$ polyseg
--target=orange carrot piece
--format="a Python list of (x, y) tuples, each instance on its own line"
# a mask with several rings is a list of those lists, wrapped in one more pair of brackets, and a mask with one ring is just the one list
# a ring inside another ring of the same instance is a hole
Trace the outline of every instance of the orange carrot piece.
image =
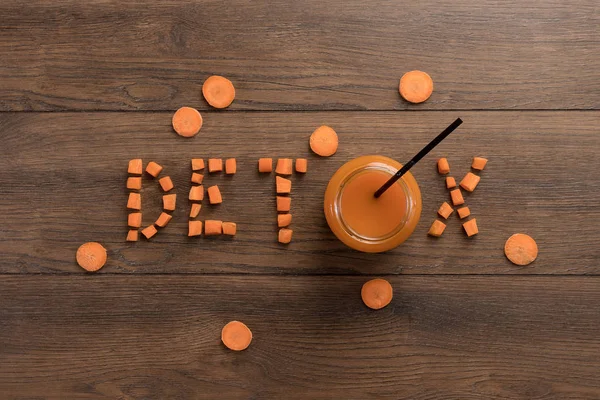
[(164, 212), (162, 212), (158, 218), (155, 223), (156, 226), (161, 227), (161, 228), (166, 226), (172, 218), (172, 216), (171, 215)]
[(295, 168), (296, 172), (301, 173), (306, 173), (307, 171), (307, 159), (303, 158), (298, 158), (300, 159), (296, 159), (295, 164)]
[(291, 229), (285, 228), (281, 228), (279, 231), (278, 236), (278, 240), (280, 243), (287, 244), (291, 242), (292, 238), (293, 230)]
[(453, 205), (455, 205), (455, 206), (464, 204), (464, 199), (461, 192), (459, 188), (452, 190), (450, 193)]
[(201, 205), (197, 203), (193, 203), (191, 207), (190, 216), (190, 218), (196, 218), (199, 214), (201, 210)]
[(201, 184), (202, 184), (204, 175), (202, 174), (196, 173), (192, 173), (191, 180), (192, 183)]
[(127, 180), (127, 188), (131, 190), (140, 190), (142, 187), (142, 181), (141, 177), (129, 177)]
[(231, 159), (226, 159), (225, 164), (225, 173), (228, 174), (235, 174), (237, 170), (236, 159), (234, 158), (229, 158)]
[(460, 186), (464, 189), (470, 192), (473, 192), (478, 184), (480, 180), (480, 177), (472, 173), (473, 172), (468, 172), (465, 176), (460, 183)]
[(282, 212), (289, 212), (291, 208), (291, 197), (277, 196), (276, 200), (277, 204), (277, 211)]
[(450, 169), (448, 161), (446, 158), (439, 158), (437, 162), (438, 172), (443, 175), (448, 174), (450, 171)]
[(476, 219), (474, 218), (470, 220), (464, 223), (463, 222), (463, 227), (468, 237), (474, 236), (478, 233), (478, 229), (476, 221)]
[(200, 236), (202, 233), (202, 229), (203, 225), (202, 221), (188, 221), (188, 237), (196, 236)]
[(194, 137), (200, 130), (204, 121), (198, 110), (190, 107), (180, 107), (174, 114), (172, 118), (172, 124), (173, 128), (177, 134), (183, 137)]
[(167, 195), (163, 195), (163, 209), (169, 211), (174, 211), (176, 207), (176, 194), (169, 194)]
[(141, 227), (142, 221), (142, 214), (143, 213), (139, 212), (128, 213), (128, 226), (133, 228), (137, 228)]
[(206, 220), (205, 223), (205, 235), (207, 236), (214, 235), (218, 235), (222, 234), (222, 225), (223, 225), (222, 221), (216, 220)]
[(277, 176), (276, 177), (276, 193), (281, 194), (289, 194), (291, 191), (291, 187), (292, 183), (291, 180)]
[(383, 308), (391, 303), (393, 296), (393, 289), (390, 283), (386, 280), (378, 278), (370, 280), (364, 284), (361, 289), (361, 297), (365, 305), (370, 308), (376, 310)]
[(411, 71), (404, 74), (400, 80), (399, 87), (399, 91), (402, 97), (407, 101), (413, 103), (421, 103), (427, 100), (431, 95), (433, 91), (433, 82), (431, 78), (427, 73), (417, 70)]
[(78, 265), (87, 271), (92, 272), (97, 271), (105, 265), (107, 258), (107, 254), (106, 250), (100, 243), (94, 242), (88, 242), (81, 245), (78, 249), (76, 253), (76, 258)]
[(278, 227), (281, 228), (286, 227), (290, 225), (292, 220), (292, 214), (288, 214), (290, 213), (286, 214), (278, 214), (277, 219), (278, 223)]
[(193, 158), (191, 161), (192, 170), (194, 171), (203, 170), (205, 167), (204, 161), (203, 159), (199, 159)]
[(449, 189), (456, 187), (456, 182), (454, 177), (446, 177), (446, 187)]
[(505, 244), (504, 251), (507, 258), (513, 263), (520, 266), (525, 266), (533, 262), (537, 258), (538, 252), (538, 247), (536, 242), (531, 236), (521, 233), (517, 233), (508, 238)]
[(200, 186), (192, 186), (190, 189), (189, 193), (189, 197), (188, 197), (190, 201), (202, 201), (204, 197), (204, 189), (203, 185), (198, 185)]
[(480, 157), (474, 157), (472, 162), (472, 166), (471, 167), (476, 170), (483, 170), (485, 167), (488, 161), (487, 159)]
[(264, 173), (268, 173), (272, 172), (273, 169), (272, 164), (273, 162), (271, 158), (260, 158), (258, 162), (258, 168), (259, 172)]
[(129, 161), (128, 168), (128, 173), (134, 175), (142, 175), (143, 170), (143, 166), (142, 159), (133, 159)]
[(452, 207), (446, 202), (444, 202), (440, 207), (438, 210), (438, 214), (445, 219), (447, 219), (453, 212), (454, 211)]
[(428, 232), (428, 235), (436, 237), (440, 237), (443, 233), (446, 227), (446, 224), (438, 220), (435, 220), (431, 226)]
[(235, 235), (237, 231), (237, 227), (236, 223), (232, 222), (223, 222), (222, 225), (222, 230), (223, 234), (231, 236), (235, 236)]
[(246, 349), (250, 344), (252, 340), (252, 333), (248, 327), (241, 322), (237, 321), (231, 321), (224, 326), (221, 333), (221, 339), (223, 344), (229, 349), (235, 351), (241, 351)]
[(138, 230), (136, 229), (131, 229), (133, 230), (129, 230), (125, 241), (132, 242), (138, 241)]
[(163, 191), (166, 192), (170, 191), (174, 186), (170, 177), (169, 176), (165, 176), (165, 177), (159, 179), (159, 183)]
[(146, 168), (146, 172), (148, 173), (155, 178), (159, 175), (163, 168), (163, 167), (156, 163), (152, 161), (150, 162), (149, 162)]
[(202, 92), (205, 99), (212, 107), (220, 109), (228, 107), (233, 101), (235, 97), (235, 89), (231, 81), (224, 77), (216, 75), (213, 75), (206, 79), (202, 87)]
[(319, 127), (311, 134), (309, 142), (310, 147), (312, 151), (318, 155), (326, 157), (331, 156), (336, 152), (338, 147), (339, 141), (337, 133), (330, 127), (324, 125)]
[(284, 158), (282, 159), (278, 159), (277, 162), (275, 171), (277, 174), (284, 175), (291, 175), (293, 170), (293, 168), (292, 159)]
[(208, 162), (208, 167), (209, 173), (218, 172), (219, 172), (223, 170), (223, 164), (222, 159), (209, 159)]
[(128, 201), (127, 203), (127, 207), (128, 209), (141, 210), (141, 195), (138, 193), (129, 193)]
[(154, 225), (150, 225), (142, 230), (141, 233), (148, 239), (152, 238), (157, 232), (157, 230)]
[(465, 206), (458, 209), (457, 212), (460, 219), (462, 219), (467, 217), (470, 215), (470, 211), (469, 207)]
[(217, 185), (216, 185), (209, 187), (207, 190), (210, 204), (218, 204), (222, 203), (222, 197), (219, 189)]

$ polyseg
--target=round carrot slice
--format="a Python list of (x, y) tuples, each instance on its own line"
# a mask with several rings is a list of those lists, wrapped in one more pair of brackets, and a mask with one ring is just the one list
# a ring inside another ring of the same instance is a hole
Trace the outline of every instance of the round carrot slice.
[(362, 286), (361, 295), (363, 301), (369, 308), (376, 309), (380, 309), (388, 305), (391, 301), (393, 297), (393, 291), (392, 287), (388, 281), (383, 279), (377, 278), (367, 282)]
[(93, 272), (98, 270), (103, 267), (106, 262), (107, 258), (107, 253), (105, 248), (100, 244), (96, 242), (89, 242), (81, 245), (78, 249), (76, 255), (76, 259), (78, 264), (83, 268), (88, 271)]
[(537, 258), (538, 252), (538, 248), (534, 239), (528, 235), (520, 233), (517, 233), (508, 238), (505, 244), (504, 251), (507, 258), (513, 263), (517, 265), (524, 266), (530, 264)]
[(427, 100), (431, 95), (433, 91), (433, 82), (430, 76), (426, 72), (415, 70), (405, 73), (401, 78), (399, 86), (399, 91), (402, 97), (407, 101), (413, 103), (421, 103)]
[(246, 349), (250, 344), (252, 340), (252, 333), (248, 327), (244, 323), (237, 321), (231, 321), (224, 326), (222, 330), (221, 338), (224, 345), (228, 348), (235, 351), (240, 351)]
[(180, 136), (187, 137), (193, 137), (198, 133), (202, 126), (203, 120), (201, 115), (196, 109), (189, 107), (182, 107), (176, 111), (172, 118), (172, 124), (174, 129)]
[(202, 87), (202, 92), (205, 99), (212, 107), (219, 108), (226, 108), (232, 103), (235, 97), (235, 89), (231, 81), (221, 76), (214, 75), (209, 77), (204, 83)]
[(333, 155), (337, 151), (338, 143), (338, 135), (331, 127), (323, 125), (318, 128), (311, 134), (310, 139), (310, 147), (312, 151), (321, 156), (327, 157)]

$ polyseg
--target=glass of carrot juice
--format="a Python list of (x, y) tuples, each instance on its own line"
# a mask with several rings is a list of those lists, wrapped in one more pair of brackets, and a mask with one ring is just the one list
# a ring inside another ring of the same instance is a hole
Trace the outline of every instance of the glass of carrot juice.
[(378, 198), (374, 198), (374, 193), (401, 168), (401, 164), (387, 157), (375, 155), (368, 155), (351, 160), (338, 169), (331, 179), (327, 187), (324, 200), (324, 211), (329, 226), (338, 239), (353, 249), (364, 252), (383, 252), (394, 248), (408, 239), (416, 227), (420, 217), (422, 207), (420, 190), (416, 181), (409, 171)]

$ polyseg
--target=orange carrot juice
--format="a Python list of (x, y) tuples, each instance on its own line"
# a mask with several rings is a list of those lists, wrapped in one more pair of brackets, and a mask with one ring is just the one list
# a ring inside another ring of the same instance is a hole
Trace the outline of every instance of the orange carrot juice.
[(402, 166), (394, 160), (381, 156), (364, 156), (350, 161), (342, 166), (334, 175), (330, 181), (325, 194), (324, 209), (327, 221), (334, 234), (347, 245), (357, 250), (365, 252), (382, 252), (392, 249), (406, 240), (416, 228), (421, 212), (421, 198), (418, 186), (413, 176), (408, 172), (377, 199), (373, 194)]

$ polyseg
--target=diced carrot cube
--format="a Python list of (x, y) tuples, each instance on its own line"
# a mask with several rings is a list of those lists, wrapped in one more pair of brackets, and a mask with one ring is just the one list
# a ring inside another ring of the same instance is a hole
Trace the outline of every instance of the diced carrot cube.
[(295, 164), (295, 168), (296, 172), (301, 173), (306, 173), (307, 171), (307, 159), (303, 158), (298, 158), (300, 159), (296, 159)]
[(448, 174), (450, 171), (450, 169), (448, 161), (446, 158), (440, 158), (437, 162), (438, 172), (441, 174)]
[(172, 216), (171, 215), (164, 212), (162, 212), (158, 218), (155, 223), (158, 227), (165, 227), (169, 222), (172, 218)]
[(446, 187), (449, 189), (456, 187), (456, 182), (454, 177), (446, 177)]
[(200, 236), (202, 233), (202, 228), (203, 224), (202, 221), (188, 221), (188, 235), (189, 237), (196, 236)]
[(235, 235), (237, 230), (237, 226), (236, 223), (232, 222), (223, 222), (222, 225), (222, 230), (223, 234), (233, 236)]
[(129, 230), (125, 241), (132, 242), (138, 241), (138, 230)]
[(139, 212), (128, 213), (128, 226), (130, 227), (137, 228), (141, 227), (142, 221), (142, 214), (143, 213)]
[(453, 205), (460, 205), (464, 204), (464, 199), (461, 192), (459, 188), (452, 190), (450, 193)]
[(200, 186), (192, 186), (190, 189), (189, 196), (189, 200), (194, 201), (202, 201), (204, 197), (204, 189), (203, 185), (198, 185)]
[(460, 186), (464, 189), (470, 192), (473, 192), (478, 184), (481, 178), (477, 175), (473, 174), (472, 172), (468, 172), (465, 176), (460, 183)]
[(235, 174), (237, 169), (236, 160), (235, 158), (230, 158), (225, 161), (225, 173), (228, 174)]
[(487, 159), (480, 157), (474, 157), (472, 163), (472, 168), (478, 170), (483, 170), (485, 167), (488, 161)]
[(192, 173), (191, 180), (192, 183), (201, 184), (202, 184), (204, 175), (199, 173)]
[(204, 169), (205, 166), (204, 161), (203, 159), (199, 159), (193, 158), (191, 161), (192, 170), (195, 171), (201, 170)]
[(141, 175), (143, 171), (143, 168), (142, 159), (133, 159), (129, 161), (128, 168), (128, 173), (130, 174), (137, 175)]
[(446, 224), (438, 220), (435, 220), (431, 226), (428, 232), (428, 235), (436, 237), (440, 237), (444, 231), (446, 227)]
[(291, 208), (291, 198), (289, 197), (277, 196), (276, 201), (277, 199), (277, 211), (282, 212), (289, 212)]
[(223, 169), (223, 164), (222, 159), (209, 159), (208, 161), (208, 165), (209, 173), (218, 172), (222, 171)]
[(129, 193), (128, 201), (127, 203), (127, 207), (128, 209), (141, 210), (141, 195), (138, 193)]
[(278, 214), (277, 219), (278, 223), (278, 227), (283, 228), (281, 227), (286, 227), (290, 225), (292, 220), (292, 214), (288, 214)]
[(260, 158), (258, 162), (258, 168), (259, 172), (264, 173), (268, 173), (272, 172), (273, 168), (272, 164), (273, 164), (272, 158)]
[(197, 203), (193, 203), (191, 207), (190, 216), (190, 218), (196, 218), (199, 214), (201, 210), (201, 205)]
[(470, 215), (470, 211), (469, 207), (465, 206), (458, 209), (457, 208), (457, 212), (458, 214), (460, 219), (462, 219), (469, 216)]
[(292, 159), (284, 158), (277, 160), (277, 163), (275, 171), (277, 174), (284, 175), (291, 175), (293, 170), (293, 166)]
[(440, 207), (438, 211), (438, 214), (445, 219), (447, 219), (452, 213), (454, 211), (452, 207), (446, 202), (444, 202)]
[(168, 176), (164, 177), (159, 179), (159, 183), (163, 191), (166, 192), (170, 191), (174, 186), (170, 177)]
[(169, 194), (167, 195), (163, 195), (163, 209), (169, 211), (174, 211), (176, 207), (176, 194)]
[(156, 163), (152, 161), (150, 162), (149, 162), (146, 168), (146, 172), (148, 173), (155, 178), (159, 175), (163, 168), (163, 167)]
[(281, 243), (286, 244), (290, 243), (292, 238), (293, 230), (286, 228), (282, 228), (279, 230), (278, 237), (278, 241)]
[(209, 236), (212, 235), (220, 235), (222, 232), (222, 221), (214, 220), (206, 220), (205, 223), (205, 235)]
[(292, 183), (291, 180), (277, 176), (276, 177), (276, 192), (279, 194), (289, 194), (291, 191), (291, 187)]
[(219, 189), (217, 185), (216, 185), (209, 187), (207, 190), (210, 204), (218, 204), (222, 203), (222, 197)]
[(141, 233), (147, 238), (145, 239), (149, 239), (154, 236), (157, 232), (157, 230), (154, 225), (150, 225), (142, 230)]
[(470, 220), (464, 223), (463, 222), (463, 227), (468, 237), (474, 236), (478, 233), (478, 229), (476, 221), (476, 219), (474, 218)]
[(129, 177), (127, 180), (127, 188), (131, 190), (140, 190), (142, 187), (142, 181), (141, 177)]

